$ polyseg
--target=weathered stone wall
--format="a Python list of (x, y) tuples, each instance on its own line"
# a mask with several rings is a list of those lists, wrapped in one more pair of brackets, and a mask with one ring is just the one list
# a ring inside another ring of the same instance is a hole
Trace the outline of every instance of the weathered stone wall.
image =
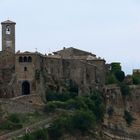
[(47, 74), (53, 76), (54, 76), (54, 78), (58, 80), (58, 79), (63, 78), (63, 71), (62, 67), (63, 63), (62, 65), (62, 59), (55, 58), (45, 57), (44, 58), (44, 69), (45, 69)]
[(0, 105), (2, 108), (4, 110), (9, 113), (28, 113), (36, 111), (35, 110), (32, 105), (29, 104), (16, 101), (12, 100), (14, 101), (10, 100), (0, 100)]
[(97, 83), (100, 85), (104, 85), (105, 84), (106, 74), (106, 69), (105, 60), (101, 59), (97, 59), (93, 60), (89, 60), (88, 63), (90, 63), (96, 66), (96, 75)]
[(30, 94), (32, 95), (27, 95), (19, 96), (11, 99), (9, 100), (23, 103), (27, 103), (28, 105), (28, 103), (34, 105), (44, 105), (44, 104), (41, 97), (39, 96), (41, 95), (34, 94)]
[[(79, 89), (79, 93), (89, 93), (93, 91), (93, 89), (102, 87), (105, 83), (105, 77), (106, 73), (105, 61), (101, 59), (97, 59), (95, 55), (88, 52), (87, 52), (72, 48), (70, 48), (65, 50), (58, 52), (54, 55), (43, 56), (37, 52), (33, 53), (29, 52), (17, 52), (13, 58), (13, 55), (9, 53), (11, 52), (5, 52), (4, 60), (9, 61), (8, 66), (7, 64), (5, 65), (9, 68), (2, 70), (4, 69), (0, 69), (0, 81), (7, 81), (7, 84), (11, 83), (9, 88), (12, 87), (12, 93), (10, 93), (10, 95), (19, 96), (23, 94), (23, 89), (22, 87), (23, 83), (28, 82), (30, 86), (30, 93), (33, 94), (42, 94), (44, 89), (45, 92), (47, 86), (48, 87), (51, 86), (58, 90), (62, 91), (65, 83), (67, 85), (67, 81), (71, 81), (75, 83), (75, 85), (77, 85)], [(10, 66), (12, 66), (12, 70), (11, 72)], [(30, 58), (30, 61), (27, 60)], [(13, 78), (13, 74), (15, 74), (14, 76)], [(63, 56), (60, 55), (63, 54)]]
[[(17, 23), (8, 20), (6, 21), (1, 23), (2, 25), (2, 51), (5, 51), (12, 52), (14, 55), (15, 51), (15, 24)], [(8, 33), (6, 33), (6, 29), (8, 25), (9, 27), (10, 32)]]
[[(138, 137), (140, 132), (140, 123), (139, 119), (140, 113), (140, 86), (137, 86), (133, 85), (129, 86), (130, 90), (130, 94), (124, 96), (121, 92), (119, 87), (116, 85), (106, 85), (104, 89), (104, 95), (106, 103), (106, 113), (104, 121), (104, 123), (106, 126), (106, 130), (112, 132), (117, 135), (120, 135), (125, 134), (131, 137), (135, 136)], [(126, 110), (131, 114), (134, 119), (130, 127), (128, 125), (125, 120), (124, 115), (124, 111)], [(113, 114), (109, 116), (108, 111), (108, 110), (111, 106), (113, 109)]]
[(55, 86), (63, 86), (62, 83), (62, 82), (66, 83), (71, 80), (77, 84), (79, 88), (79, 91), (85, 93), (83, 92), (89, 93), (94, 87), (95, 89), (96, 81), (96, 69), (95, 65), (88, 63), (85, 61), (84, 60), (70, 59), (46, 58), (45, 65), (46, 73), (48, 73), (47, 78), (52, 77), (49, 79), (51, 79), (48, 84), (53, 85), (58, 84)]
[[(40, 70), (41, 66), (40, 67), (41, 63), (41, 60), (39, 59), (41, 59), (39, 55), (34, 53), (35, 54), (27, 53), (20, 53), (16, 55), (15, 69), (17, 78), (19, 81), (28, 80), (30, 81), (35, 79), (35, 72), (36, 70)], [(31, 62), (24, 62), (19, 62), (19, 57), (22, 57), (23, 59), (23, 61), (24, 61), (24, 57), (31, 57), (32, 61), (31, 59)], [(26, 66), (26, 71), (25, 69)]]
[(44, 102), (43, 104), (41, 97), (35, 94), (33, 96), (33, 94), (31, 95), (21, 96), (9, 99), (2, 99), (1, 97), (0, 101), (0, 105), (2, 108), (3, 109), (8, 112), (11, 113), (28, 113), (33, 112), (37, 110), (39, 111), (44, 106)]
[(0, 52), (0, 84), (5, 84), (9, 82), (10, 82), (10, 81), (12, 77), (12, 75), (14, 72), (15, 57), (14, 54), (13, 54), (9, 52), (4, 51)]
[(70, 79), (75, 82), (79, 86), (79, 90), (80, 94), (89, 93), (91, 92), (89, 91), (93, 89), (91, 88), (95, 88), (96, 80), (96, 69), (94, 65), (86, 63), (88, 62), (81, 60), (70, 59), (72, 60), (63, 60), (63, 74), (65, 79)]
[[(18, 96), (22, 94), (22, 85), (24, 81), (28, 81), (30, 84), (30, 88), (31, 94), (35, 94), (37, 90), (37, 79), (39, 82), (40, 72), (41, 71), (43, 64), (43, 58), (40, 54), (36, 53), (38, 52), (34, 53), (24, 52), (26, 53), (18, 53), (16, 54), (15, 69), (16, 76), (17, 82), (17, 91), (16, 96)], [(30, 56), (31, 60), (31, 61), (26, 60), (28, 61), (25, 62), (24, 60), (26, 56), (27, 60)], [(24, 61), (20, 62), (20, 58), (24, 59), (22, 60)]]

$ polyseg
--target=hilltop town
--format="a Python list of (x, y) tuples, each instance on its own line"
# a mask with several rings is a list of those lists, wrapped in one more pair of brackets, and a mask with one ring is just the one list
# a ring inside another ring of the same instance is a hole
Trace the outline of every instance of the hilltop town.
[[(63, 48), (60, 50), (47, 55), (39, 52), (30, 52), (26, 49), (25, 52), (16, 51), (15, 42), (16, 38), (15, 33), (16, 23), (12, 21), (8, 20), (1, 23), (2, 27), (2, 49), (0, 52), (0, 111), (5, 112), (2, 114), (25, 114), (33, 112), (42, 112), (45, 105), (45, 111), (49, 114), (53, 109), (57, 110), (58, 116), (65, 110), (70, 110), (69, 114), (78, 107), (87, 110), (93, 111), (96, 119), (96, 123), (100, 124), (97, 132), (102, 134), (102, 138), (100, 134), (100, 139), (112, 139), (116, 136), (116, 139), (140, 139), (140, 119), (139, 121), (140, 111), (140, 74), (140, 70), (133, 70), (133, 75), (127, 75), (122, 71), (120, 63), (115, 63), (107, 64), (105, 60), (90, 52), (84, 51), (73, 47), (67, 48)], [(1, 134), (1, 126), (0, 128), (0, 139), (9, 139), (14, 136), (20, 134), (16, 133), (12, 134), (9, 136)], [(52, 119), (56, 115), (56, 111), (52, 116)], [(83, 139), (88, 140), (90, 139), (84, 137)], [(46, 122), (44, 122), (44, 126), (46, 126)], [(79, 103), (79, 106), (74, 104)], [(66, 101), (70, 101), (67, 104)]]

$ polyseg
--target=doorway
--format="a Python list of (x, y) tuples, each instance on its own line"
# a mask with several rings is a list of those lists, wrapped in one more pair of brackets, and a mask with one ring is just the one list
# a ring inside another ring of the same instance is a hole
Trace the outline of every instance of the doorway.
[(30, 93), (30, 83), (28, 81), (24, 81), (22, 84), (22, 95), (29, 95)]

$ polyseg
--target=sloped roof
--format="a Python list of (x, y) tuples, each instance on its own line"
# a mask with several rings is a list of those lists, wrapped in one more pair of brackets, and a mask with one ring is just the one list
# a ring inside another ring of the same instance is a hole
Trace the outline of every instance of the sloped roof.
[(27, 51), (23, 52), (18, 51), (17, 53), (16, 51), (16, 55), (37, 55), (44, 56), (44, 55), (38, 52), (31, 52)]
[(66, 56), (66, 54), (69, 55), (78, 55), (76, 56), (83, 55), (89, 55), (96, 56), (96, 55), (91, 53), (91, 52), (84, 51), (76, 48), (71, 47), (67, 48), (62, 48), (64, 49), (56, 52), (52, 52), (55, 54), (56, 54), (60, 55), (65, 53)]
[(1, 22), (1, 24), (16, 24), (16, 23), (10, 20), (6, 20), (6, 21)]

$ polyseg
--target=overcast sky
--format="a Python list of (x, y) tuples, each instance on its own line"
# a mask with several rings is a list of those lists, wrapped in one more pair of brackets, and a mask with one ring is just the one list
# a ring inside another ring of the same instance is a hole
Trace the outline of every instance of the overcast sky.
[(105, 59), (107, 63), (114, 62), (121, 62), (123, 69), (126, 73), (131, 73), (133, 68), (140, 68), (140, 0), (21, 0), (0, 0), (0, 21), (3, 21), (9, 19), (16, 22), (16, 51), (20, 50), (23, 51), (35, 51), (35, 47), (40, 53), (49, 53), (63, 48), (64, 47), (73, 47), (92, 52), (101, 57)]

